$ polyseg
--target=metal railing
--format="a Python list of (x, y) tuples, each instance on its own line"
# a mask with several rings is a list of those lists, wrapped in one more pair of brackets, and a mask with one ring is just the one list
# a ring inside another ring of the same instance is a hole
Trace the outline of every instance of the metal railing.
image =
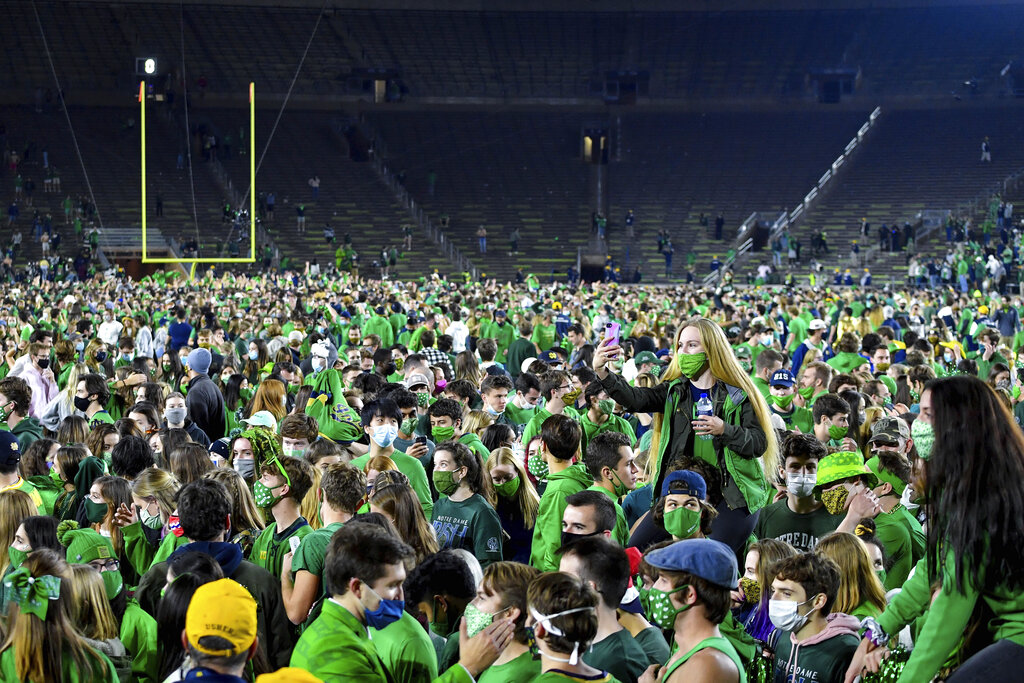
[(881, 107), (876, 107), (871, 113), (866, 121), (846, 146), (843, 153), (835, 160), (805, 196), (801, 203), (792, 210), (779, 217), (772, 226), (769, 240), (773, 239), (782, 231), (794, 225), (797, 220), (808, 211), (828, 185), (836, 176), (839, 170), (850, 158), (863, 143), (865, 136), (876, 124), (877, 120), (881, 113)]

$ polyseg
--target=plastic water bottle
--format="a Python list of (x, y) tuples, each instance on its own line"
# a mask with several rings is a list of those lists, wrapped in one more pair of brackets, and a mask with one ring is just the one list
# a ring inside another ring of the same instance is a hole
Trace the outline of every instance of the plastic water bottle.
[[(707, 393), (702, 393), (696, 405), (697, 415), (698, 417), (706, 415), (711, 416), (714, 414), (712, 401), (709, 398)], [(703, 434), (698, 437), (704, 440), (709, 440), (714, 437), (710, 434)]]

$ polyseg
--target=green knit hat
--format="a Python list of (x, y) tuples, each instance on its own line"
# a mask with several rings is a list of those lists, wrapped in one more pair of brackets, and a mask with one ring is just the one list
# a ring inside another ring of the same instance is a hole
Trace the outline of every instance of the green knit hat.
[(868, 487), (874, 489), (878, 484), (878, 479), (864, 463), (863, 457), (858, 453), (845, 451), (828, 455), (820, 461), (818, 467), (816, 484), (814, 488), (814, 494), (817, 498), (823, 489), (836, 482), (853, 477), (861, 476), (866, 478)]
[(93, 529), (79, 529), (77, 522), (67, 520), (58, 525), (57, 536), (62, 545), (66, 547), (66, 560), (73, 564), (86, 564), (98, 559), (118, 559), (111, 542)]
[(875, 456), (867, 461), (866, 465), (877, 477), (880, 483), (885, 482), (891, 484), (894, 493), (901, 496), (907, 485), (908, 484), (894, 474), (882, 468), (879, 457)]

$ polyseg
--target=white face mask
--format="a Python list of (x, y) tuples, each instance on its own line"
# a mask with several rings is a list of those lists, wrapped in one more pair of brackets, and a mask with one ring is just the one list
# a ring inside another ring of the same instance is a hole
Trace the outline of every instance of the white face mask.
[(787, 491), (791, 494), (799, 498), (806, 498), (811, 496), (816, 482), (816, 474), (792, 473), (786, 473), (787, 487)]
[(906, 509), (911, 511), (920, 508), (919, 504), (912, 502), (912, 499), (917, 495), (914, 491), (912, 486), (910, 485), (905, 487), (901, 497), (900, 502)]
[(382, 448), (388, 448), (397, 436), (398, 432), (398, 427), (394, 425), (380, 425), (371, 428), (370, 435), (374, 442)]
[(777, 629), (795, 632), (801, 629), (808, 622), (809, 615), (800, 615), (797, 610), (800, 605), (810, 602), (813, 598), (800, 603), (794, 601), (769, 599), (769, 617), (771, 622)]
[[(543, 615), (530, 605), (528, 609), (536, 624), (543, 624), (546, 631), (556, 636), (564, 636), (564, 632), (559, 628), (553, 625), (550, 621), (555, 618), (569, 614), (586, 611), (593, 611), (595, 607), (584, 607), (567, 610), (549, 615)], [(575, 641), (573, 651), (568, 659), (564, 659), (553, 656), (548, 652), (543, 655), (555, 661), (565, 662), (575, 666), (579, 661), (579, 651), (580, 643)]]

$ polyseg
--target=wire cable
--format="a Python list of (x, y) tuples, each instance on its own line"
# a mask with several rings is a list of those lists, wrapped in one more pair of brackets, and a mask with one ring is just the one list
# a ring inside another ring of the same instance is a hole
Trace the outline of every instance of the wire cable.
[(52, 55), (35, 1), (33, 0), (32, 6), (53, 77), (57, 88), (58, 97), (66, 119), (76, 152), (77, 157), (82, 170), (88, 192), (101, 230), (104, 226), (98, 205), (96, 201), (86, 167), (70, 117), (60, 82), (55, 67)]

